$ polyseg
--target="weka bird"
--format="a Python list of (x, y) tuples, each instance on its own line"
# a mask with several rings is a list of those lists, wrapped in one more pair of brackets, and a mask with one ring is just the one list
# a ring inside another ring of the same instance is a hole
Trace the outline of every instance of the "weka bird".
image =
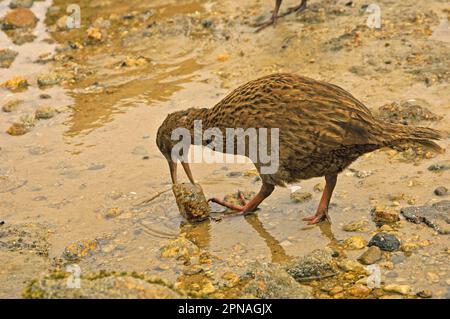
[(295, 12), (299, 13), (306, 9), (307, 4), (307, 0), (301, 0), (301, 3), (298, 5), (293, 7), (289, 7), (285, 12), (279, 15), (278, 13), (281, 5), (282, 4), (282, 0), (275, 0), (275, 7), (271, 17), (268, 21), (255, 25), (259, 28), (257, 28), (256, 32), (258, 32), (267, 27), (271, 25), (275, 25), (277, 20), (277, 18), (283, 17)]
[[(326, 184), (316, 214), (304, 219), (312, 225), (327, 218), (328, 207), (337, 179), (337, 175), (341, 172), (361, 155), (383, 147), (391, 147), (406, 143), (418, 144), (439, 151), (443, 151), (434, 141), (441, 137), (439, 132), (430, 128), (414, 127), (398, 124), (393, 124), (377, 120), (365, 106), (348, 92), (335, 85), (292, 74), (273, 74), (247, 83), (237, 88), (212, 108), (193, 108), (169, 114), (158, 130), (156, 142), (160, 150), (168, 161), (173, 184), (177, 182), (176, 175), (176, 164), (171, 157), (171, 150), (176, 141), (171, 141), (171, 133), (173, 129), (180, 127), (186, 128), (192, 135), (194, 131), (194, 120), (202, 120), (202, 129), (217, 127), (224, 133), (226, 128), (279, 128), (279, 168), (275, 174), (261, 174), (261, 162), (254, 162), (262, 181), (262, 186), (258, 194), (243, 206), (234, 205), (215, 198), (210, 200), (237, 211), (246, 212), (254, 211), (263, 200), (271, 194), (276, 185), (280, 186), (309, 178), (325, 176)], [(181, 162), (190, 181), (194, 183), (188, 162)], [(203, 140), (202, 145), (208, 145)]]

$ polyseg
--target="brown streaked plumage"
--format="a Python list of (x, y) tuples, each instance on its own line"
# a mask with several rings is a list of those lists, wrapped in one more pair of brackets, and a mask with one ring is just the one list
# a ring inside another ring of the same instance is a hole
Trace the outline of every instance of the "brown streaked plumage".
[(281, 5), (282, 4), (282, 0), (275, 0), (275, 5), (274, 10), (271, 17), (268, 21), (258, 24), (255, 26), (258, 27), (255, 32), (258, 32), (271, 25), (275, 25), (277, 21), (278, 18), (286, 16), (292, 13), (296, 12), (297, 14), (305, 10), (307, 5), (307, 0), (301, 0), (301, 3), (298, 5), (293, 7), (289, 7), (285, 12), (279, 15), (278, 13)]
[[(419, 144), (437, 150), (443, 150), (433, 141), (440, 138), (439, 132), (429, 128), (407, 126), (382, 122), (373, 117), (369, 109), (349, 93), (335, 85), (292, 74), (273, 74), (244, 84), (233, 91), (211, 109), (200, 109), (194, 108), (169, 114), (158, 130), (157, 145), (169, 163), (173, 183), (176, 183), (176, 164), (171, 159), (171, 149), (175, 142), (171, 140), (171, 131), (178, 127), (188, 128), (193, 135), (193, 120), (202, 120), (203, 129), (217, 127), (225, 133), (225, 128), (279, 128), (280, 149), (279, 154), (279, 170), (273, 174), (260, 174), (263, 184), (259, 193), (243, 206), (232, 205), (217, 199), (211, 200), (230, 208), (244, 212), (254, 211), (261, 202), (272, 193), (274, 187), (314, 177), (325, 176), (326, 184), (316, 215), (304, 219), (314, 224), (327, 217), (328, 206), (337, 179), (337, 175), (361, 155), (383, 147), (390, 147), (407, 142)], [(190, 181), (194, 182), (188, 163), (182, 163)], [(260, 172), (261, 164), (255, 161), (256, 169)]]

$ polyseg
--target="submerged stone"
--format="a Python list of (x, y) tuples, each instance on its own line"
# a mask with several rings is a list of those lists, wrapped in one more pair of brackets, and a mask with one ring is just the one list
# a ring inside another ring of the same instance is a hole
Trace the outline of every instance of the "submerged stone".
[(0, 67), (3, 68), (9, 68), (10, 66), (14, 61), (18, 54), (18, 52), (8, 49), (4, 49), (0, 50)]
[(352, 236), (350, 237), (345, 239), (344, 242), (344, 247), (345, 249), (354, 250), (363, 249), (367, 244), (366, 240), (363, 237), (359, 236)]
[(66, 247), (62, 255), (64, 259), (68, 260), (69, 261), (77, 261), (86, 256), (90, 254), (90, 253), (98, 248), (98, 245), (97, 240), (87, 240), (83, 239), (70, 245)]
[(11, 100), (4, 104), (2, 107), (3, 112), (8, 112), (8, 113), (13, 111), (17, 109), (19, 105), (24, 101), (21, 100)]
[(302, 203), (310, 200), (311, 198), (312, 200), (312, 194), (308, 192), (303, 192), (299, 190), (297, 191), (292, 192), (290, 196), (291, 200), (297, 203)]
[(373, 220), (378, 227), (380, 227), (386, 224), (391, 224), (396, 222), (400, 220), (398, 212), (392, 209), (389, 209), (382, 205), (376, 207), (371, 210), (371, 215)]
[(342, 229), (347, 232), (366, 232), (370, 230), (370, 229), (368, 221), (364, 220), (360, 220), (362, 221), (358, 221), (352, 222), (343, 226)]
[(382, 256), (381, 251), (377, 246), (370, 246), (368, 250), (363, 253), (358, 259), (362, 264), (369, 265), (375, 263), (380, 260)]
[(288, 273), (297, 281), (305, 281), (307, 280), (324, 278), (335, 275), (336, 273), (331, 254), (328, 250), (315, 250), (307, 255), (298, 259), (287, 264), (285, 268)]
[(39, 107), (35, 112), (35, 118), (38, 119), (49, 119), (55, 116), (56, 112), (56, 110), (52, 107)]

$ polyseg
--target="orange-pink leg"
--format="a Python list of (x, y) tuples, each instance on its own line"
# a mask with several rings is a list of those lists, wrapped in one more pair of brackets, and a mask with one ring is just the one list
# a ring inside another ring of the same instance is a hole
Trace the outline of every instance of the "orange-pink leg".
[(325, 176), (326, 184), (320, 201), (315, 215), (303, 218), (304, 221), (308, 221), (308, 224), (315, 224), (320, 222), (326, 219), (330, 221), (328, 214), (328, 209), (331, 197), (337, 181), (337, 175), (329, 175)]
[(259, 192), (254, 198), (249, 201), (246, 200), (242, 192), (239, 192), (240, 199), (244, 202), (244, 205), (237, 205), (226, 202), (217, 198), (213, 198), (209, 200), (233, 210), (244, 213), (251, 212), (255, 211), (258, 207), (260, 203), (272, 193), (274, 189), (274, 185), (268, 184), (263, 184)]

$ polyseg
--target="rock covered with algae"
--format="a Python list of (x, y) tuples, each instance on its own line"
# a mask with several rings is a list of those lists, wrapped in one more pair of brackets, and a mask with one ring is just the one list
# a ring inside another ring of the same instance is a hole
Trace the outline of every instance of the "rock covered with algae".
[(180, 212), (183, 217), (190, 221), (199, 221), (204, 220), (209, 217), (210, 212), (210, 208), (206, 200), (205, 196), (201, 187), (199, 184), (184, 183), (182, 184), (174, 184), (172, 187), (173, 192)]
[(245, 274), (242, 279), (244, 282), (249, 278), (242, 291), (245, 297), (251, 296), (263, 299), (270, 299), (274, 298), (279, 299), (286, 299), (290, 298), (299, 299), (312, 299), (313, 297), (311, 288), (297, 282), (281, 265), (269, 263), (254, 262), (249, 265)]
[(332, 252), (327, 249), (319, 249), (313, 251), (307, 255), (303, 257), (297, 259), (287, 264), (286, 269), (289, 274), (296, 280), (300, 282), (309, 280), (314, 279), (319, 279), (324, 278), (335, 275), (336, 271), (332, 258)]
[(182, 295), (169, 283), (160, 278), (137, 273), (124, 273), (108, 272), (102, 271), (95, 273), (82, 274), (79, 283), (79, 288), (75, 289), (68, 284), (70, 273), (62, 271), (56, 271), (42, 278), (33, 280), (26, 285), (22, 292), (23, 298), (30, 299), (72, 299), (76, 298), (99, 299), (174, 299), (181, 298)]

